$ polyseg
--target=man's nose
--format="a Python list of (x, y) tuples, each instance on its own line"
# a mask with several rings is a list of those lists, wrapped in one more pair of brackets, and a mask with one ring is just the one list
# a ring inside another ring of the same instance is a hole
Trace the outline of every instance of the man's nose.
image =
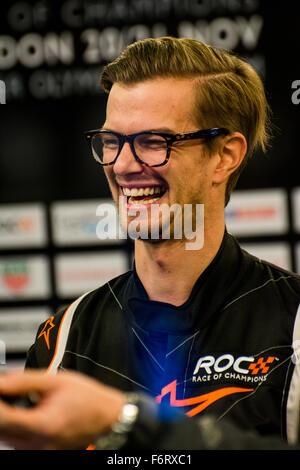
[(114, 173), (118, 175), (122, 175), (124, 174), (143, 171), (143, 165), (137, 161), (133, 154), (131, 147), (129, 142), (125, 142), (117, 159), (113, 166)]

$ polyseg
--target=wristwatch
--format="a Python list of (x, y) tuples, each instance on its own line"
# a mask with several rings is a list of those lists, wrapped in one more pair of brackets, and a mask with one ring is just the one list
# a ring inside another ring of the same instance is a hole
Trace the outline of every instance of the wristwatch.
[(144, 449), (151, 447), (152, 437), (156, 436), (159, 429), (160, 423), (158, 417), (158, 410), (157, 405), (154, 399), (142, 393), (126, 393), (126, 402), (121, 411), (119, 419), (111, 428), (109, 433), (99, 437), (95, 443), (95, 450), (114, 450), (135, 448)]

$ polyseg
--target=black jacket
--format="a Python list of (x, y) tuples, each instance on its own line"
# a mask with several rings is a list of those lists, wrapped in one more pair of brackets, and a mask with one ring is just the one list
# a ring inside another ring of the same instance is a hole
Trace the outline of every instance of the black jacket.
[(293, 445), (297, 438), (300, 391), (300, 357), (292, 347), (300, 345), (300, 276), (256, 258), (241, 249), (234, 237), (226, 232), (220, 250), (213, 261), (195, 283), (189, 299), (180, 308), (162, 302), (150, 301), (134, 269), (112, 280), (103, 286), (77, 299), (66, 311), (58, 313), (40, 326), (35, 343), (28, 352), (26, 368), (74, 369), (125, 391), (142, 391), (156, 398), (166, 416), (175, 408), (190, 417), (211, 414), (219, 420), (225, 418), (245, 430), (254, 430), (263, 435), (278, 435)]

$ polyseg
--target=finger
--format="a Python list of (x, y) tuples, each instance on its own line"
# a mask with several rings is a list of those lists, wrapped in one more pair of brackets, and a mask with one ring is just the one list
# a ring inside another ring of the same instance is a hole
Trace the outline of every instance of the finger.
[[(49, 434), (48, 417), (38, 409), (28, 409), (13, 407), (0, 403), (0, 439), (11, 444), (16, 439), (30, 442), (38, 440), (45, 443), (52, 440)], [(50, 430), (51, 432), (51, 425)]]
[(53, 376), (49, 375), (44, 371), (38, 370), (40, 371), (12, 372), (0, 374), (0, 395), (20, 395), (26, 394), (34, 391), (42, 393), (48, 391), (52, 388), (53, 384)]
[(0, 408), (0, 441), (4, 442), (15, 448), (20, 449), (30, 448), (33, 443), (39, 442), (39, 446), (35, 448), (40, 448), (51, 441), (49, 437), (42, 429), (42, 422), (34, 413), (16, 409), (12, 409), (6, 410), (3, 414), (3, 409)]

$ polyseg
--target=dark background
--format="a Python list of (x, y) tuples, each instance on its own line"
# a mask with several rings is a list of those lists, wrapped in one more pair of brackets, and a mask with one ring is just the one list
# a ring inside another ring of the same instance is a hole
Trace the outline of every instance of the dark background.
[[(64, 97), (45, 99), (36, 99), (26, 90), (28, 78), (34, 71), (19, 64), (12, 69), (0, 71), (0, 76), (6, 81), (13, 71), (23, 77), (25, 91), (20, 98), (10, 97), (8, 89), (7, 106), (1, 108), (0, 141), (0, 202), (39, 201), (50, 201), (60, 199), (93, 198), (108, 195), (107, 187), (101, 170), (90, 160), (83, 134), (84, 130), (95, 128), (103, 121), (106, 97), (100, 92), (84, 91), (68, 93)], [(185, 2), (187, 8), (170, 7), (171, 15), (152, 18), (150, 14), (140, 14), (130, 20), (125, 16), (126, 21), (113, 17), (107, 7), (107, 19), (103, 18), (90, 26), (100, 31), (109, 26), (123, 29), (124, 25), (164, 23), (170, 36), (178, 33), (178, 23), (182, 21), (196, 22), (200, 17), (187, 12), (189, 6), (197, 4), (206, 14), (201, 18), (210, 21), (217, 17), (234, 18), (239, 15), (248, 18), (253, 14), (263, 15), (264, 22), (256, 50), (246, 50), (240, 42), (235, 50), (242, 55), (261, 55), (265, 63), (263, 76), (269, 101), (273, 111), (273, 122), (276, 126), (272, 147), (266, 156), (256, 155), (249, 164), (238, 184), (238, 188), (285, 187), (290, 188), (299, 184), (298, 130), (299, 126), (299, 106), (292, 104), (292, 82), (300, 78), (299, 67), (300, 48), (299, 37), (300, 6), (295, 2), (272, 2), (263, 0), (251, 3), (255, 12), (247, 13), (248, 2), (238, 1)], [(39, 67), (54, 74), (68, 69), (72, 72), (78, 67), (100, 71), (104, 61), (92, 66), (83, 64), (81, 51), (87, 47), (79, 41), (80, 33), (90, 25), (72, 29), (63, 23), (58, 12), (64, 2), (44, 2), (50, 12), (46, 27), (32, 27), (21, 32), (13, 30), (5, 20), (8, 9), (14, 2), (2, 1), (0, 6), (1, 34), (11, 35), (18, 39), (27, 32), (36, 32), (42, 36), (48, 31), (60, 32), (67, 29), (73, 32), (76, 42), (77, 57), (71, 66), (59, 65)], [(208, 3), (214, 7), (204, 7)]]

